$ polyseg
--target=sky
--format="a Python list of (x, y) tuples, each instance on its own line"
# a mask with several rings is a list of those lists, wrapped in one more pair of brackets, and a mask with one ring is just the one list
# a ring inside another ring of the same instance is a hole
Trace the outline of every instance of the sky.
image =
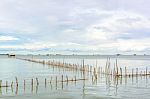
[(51, 54), (55, 53), (64, 54), (118, 54), (116, 53), (125, 54), (135, 54), (133, 53), (142, 54), (150, 54), (150, 0), (0, 0), (0, 53), (8, 53), (27, 54), (32, 53)]

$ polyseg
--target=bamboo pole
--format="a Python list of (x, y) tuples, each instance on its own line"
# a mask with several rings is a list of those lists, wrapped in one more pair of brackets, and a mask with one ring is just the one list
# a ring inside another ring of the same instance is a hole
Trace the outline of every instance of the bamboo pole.
[(51, 76), (50, 83), (51, 85), (52, 82), (52, 78)]
[(56, 90), (57, 88), (57, 75), (56, 77)]
[(26, 81), (24, 79), (24, 88), (25, 90)]
[(116, 72), (117, 70), (116, 74), (118, 75), (118, 63), (116, 58)]
[(0, 80), (0, 89), (2, 86), (2, 80)]
[(63, 74), (62, 76), (62, 83), (63, 81)]
[(62, 76), (62, 90), (63, 88), (63, 74)]
[(147, 70), (148, 72), (147, 66), (146, 68), (146, 77), (148, 75)]
[(75, 81), (77, 81), (76, 76), (75, 77)]
[(127, 76), (127, 69), (125, 65), (125, 76)]
[(134, 69), (132, 67), (132, 78), (134, 74)]
[(11, 83), (11, 87), (13, 87), (13, 80)]
[(136, 76), (138, 76), (138, 68), (136, 68)]
[(15, 77), (16, 79), (16, 86), (18, 86), (18, 81), (17, 77)]
[(31, 85), (33, 88), (33, 79), (31, 79)]
[(6, 87), (8, 87), (8, 81), (6, 81)]
[(39, 85), (38, 78), (36, 78), (37, 86)]
[(45, 89), (47, 84), (47, 79), (45, 77)]
[(25, 79), (23, 83), (24, 83), (23, 90), (24, 88), (24, 92), (25, 94), (26, 83)]
[(120, 76), (122, 76), (122, 68), (120, 66)]
[(67, 81), (68, 83), (68, 76), (66, 76)]

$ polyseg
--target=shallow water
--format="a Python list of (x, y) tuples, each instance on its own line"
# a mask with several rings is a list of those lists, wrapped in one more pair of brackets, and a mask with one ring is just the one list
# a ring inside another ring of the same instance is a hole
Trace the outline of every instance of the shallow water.
[[(92, 81), (91, 77), (92, 73), (86, 73), (86, 79), (88, 80), (80, 80), (75, 82), (73, 81), (65, 82), (61, 83), (62, 75), (64, 75), (64, 79), (66, 79), (66, 74), (70, 80), (75, 78), (75, 75), (77, 79), (79, 79), (83, 78), (83, 74), (79, 71), (73, 71), (68, 69), (58, 68), (53, 66), (49, 66), (41, 64), (26, 61), (17, 59), (15, 58), (9, 58), (6, 56), (1, 56), (0, 59), (0, 80), (3, 80), (2, 85), (5, 85), (7, 80), (9, 86), (13, 80), (13, 87), (7, 87), (9, 88), (4, 87), (0, 88), (0, 99), (27, 99), (25, 98), (32, 99), (87, 99), (128, 99), (126, 98), (133, 99), (141, 99), (141, 98), (145, 99), (149, 99), (150, 95), (149, 93), (150, 91), (150, 76), (129, 77), (125, 77), (119, 78), (116, 79), (111, 76), (108, 76), (100, 74), (98, 76), (98, 80), (96, 81)], [(63, 62), (67, 62), (72, 63), (81, 64), (83, 59), (85, 60), (85, 64), (88, 64), (92, 66), (98, 66), (105, 67), (107, 58), (110, 57), (111, 61), (111, 66), (113, 66), (116, 60), (117, 57), (118, 61), (118, 65), (124, 69), (125, 65), (130, 73), (132, 68), (140, 68), (140, 70), (145, 70), (146, 67), (149, 67), (150, 63), (150, 56), (87, 56), (66, 56), (60, 55), (58, 56), (16, 56), (18, 57), (34, 59), (41, 60), (53, 60)], [(19, 78), (18, 79), (19, 85), (17, 88), (15, 82), (15, 77)], [(39, 81), (39, 85), (36, 84), (36, 82), (35, 78), (38, 78)], [(32, 86), (31, 82), (32, 78), (34, 81), (33, 86)], [(56, 75), (58, 81), (56, 85)], [(45, 85), (45, 79), (46, 77), (47, 82)], [(24, 87), (24, 81), (24, 79), (26, 83)], [(51, 83), (49, 82), (52, 81)]]

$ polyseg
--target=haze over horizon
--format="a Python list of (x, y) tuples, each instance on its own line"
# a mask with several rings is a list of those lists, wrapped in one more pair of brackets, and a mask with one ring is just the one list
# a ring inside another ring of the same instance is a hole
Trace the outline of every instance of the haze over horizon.
[(148, 0), (0, 0), (0, 53), (15, 53), (19, 54), (34, 53), (49, 53), (72, 54), (114, 54), (118, 53), (123, 54), (150, 54), (150, 1)]

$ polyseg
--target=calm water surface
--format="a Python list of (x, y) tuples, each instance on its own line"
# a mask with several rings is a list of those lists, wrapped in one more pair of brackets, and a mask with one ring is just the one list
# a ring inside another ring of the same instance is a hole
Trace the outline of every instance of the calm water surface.
[[(71, 81), (67, 83), (68, 82), (60, 82), (62, 78), (61, 76), (64, 75), (65, 80), (67, 75), (69, 79), (75, 79), (75, 75), (77, 79), (79, 79), (83, 78), (83, 74), (81, 72), (77, 71), (65, 70), (62, 68), (57, 68), (53, 66), (49, 66), (17, 59), (15, 58), (9, 58), (6, 56), (0, 56), (0, 80), (2, 80), (2, 85), (6, 85), (6, 81), (7, 81), (9, 86), (13, 80), (13, 87), (7, 87), (9, 88), (4, 87), (0, 88), (0, 99), (128, 99), (149, 99), (150, 97), (150, 76), (136, 77), (124, 78), (126, 77), (115, 79), (112, 76), (98, 75), (98, 80), (96, 81), (92, 81), (91, 78), (92, 73), (86, 73), (86, 79), (88, 80), (81, 80), (74, 82)], [(110, 57), (111, 61), (111, 66), (113, 66), (117, 57), (118, 61), (118, 65), (123, 68), (126, 66), (129, 72), (130, 72), (132, 68), (140, 68), (140, 70), (145, 70), (146, 66), (150, 71), (150, 56), (87, 56), (65, 56), (61, 55), (59, 56), (18, 56), (16, 57), (29, 58), (39, 60), (53, 60), (63, 62), (67, 62), (72, 63), (81, 64), (81, 60), (84, 59), (86, 64), (93, 66), (97, 65), (98, 66), (105, 67), (107, 57)], [(18, 79), (19, 84), (18, 88), (16, 87), (15, 82), (15, 77), (19, 78)], [(35, 78), (38, 78), (39, 82), (39, 85), (37, 86)], [(35, 80), (34, 81), (33, 87), (31, 84), (31, 79)], [(56, 77), (57, 75), (58, 82), (56, 85)], [(45, 77), (47, 80), (46, 86), (45, 83)], [(24, 88), (24, 81), (25, 79), (26, 84)]]

